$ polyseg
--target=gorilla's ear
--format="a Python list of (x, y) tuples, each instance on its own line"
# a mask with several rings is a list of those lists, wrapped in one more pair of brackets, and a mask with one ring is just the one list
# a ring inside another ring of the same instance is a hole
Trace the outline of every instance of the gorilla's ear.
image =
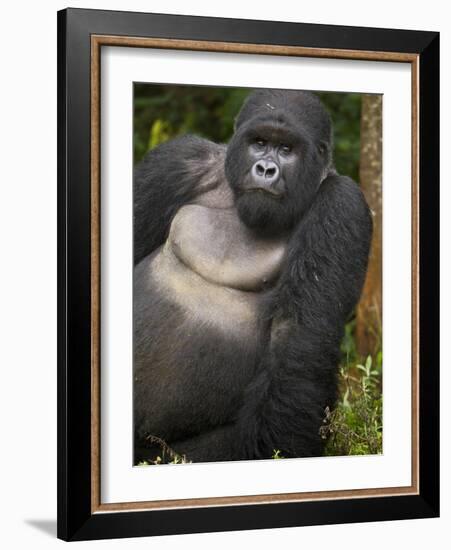
[(330, 152), (330, 145), (327, 141), (321, 140), (318, 146), (318, 150), (321, 155), (321, 156), (326, 157)]

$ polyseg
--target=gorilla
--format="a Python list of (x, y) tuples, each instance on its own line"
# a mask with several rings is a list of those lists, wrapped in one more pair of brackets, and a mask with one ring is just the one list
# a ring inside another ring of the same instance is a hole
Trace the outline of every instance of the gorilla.
[(359, 299), (366, 272), (372, 229), (371, 214), (361, 191), (351, 179), (336, 173), (332, 156), (332, 122), (318, 97), (309, 91), (257, 90), (249, 95), (236, 119), (234, 135), (228, 145), (217, 144), (202, 138), (188, 135), (174, 139), (150, 151), (134, 170), (134, 408), (135, 460), (153, 458), (162, 451), (151, 444), (154, 435), (190, 461), (197, 462), (271, 458), (277, 450), (285, 458), (321, 456), (325, 444), (319, 434), (326, 406), (333, 407), (337, 393), (337, 375), (344, 325)]

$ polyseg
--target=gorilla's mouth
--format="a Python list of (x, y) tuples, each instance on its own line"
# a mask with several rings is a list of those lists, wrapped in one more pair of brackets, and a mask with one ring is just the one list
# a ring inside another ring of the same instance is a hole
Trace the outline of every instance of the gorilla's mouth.
[(251, 187), (251, 188), (244, 189), (243, 194), (252, 194), (250, 193), (256, 194), (278, 200), (282, 199), (284, 195), (284, 193), (276, 190), (275, 189), (271, 189), (259, 187)]

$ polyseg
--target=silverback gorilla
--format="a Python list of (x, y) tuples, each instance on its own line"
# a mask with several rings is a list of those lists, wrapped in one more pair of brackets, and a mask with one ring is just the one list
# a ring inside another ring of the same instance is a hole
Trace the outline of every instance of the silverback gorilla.
[(359, 187), (349, 178), (337, 174), (332, 163), (332, 123), (318, 97), (306, 91), (257, 90), (248, 97), (236, 119), (234, 136), (226, 147), (195, 136), (179, 137), (150, 151), (134, 172), (134, 394), (135, 460), (162, 454), (149, 445), (149, 435), (159, 437), (192, 462), (270, 458), (278, 449), (284, 457), (320, 456), (324, 448), (319, 432), (326, 406), (333, 406), (336, 398), (339, 351), (344, 325), (357, 302), (364, 281), (372, 231), (371, 215)]

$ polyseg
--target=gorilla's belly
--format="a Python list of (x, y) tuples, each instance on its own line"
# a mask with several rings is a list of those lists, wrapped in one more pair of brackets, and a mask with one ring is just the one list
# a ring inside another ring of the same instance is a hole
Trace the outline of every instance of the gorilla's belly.
[(230, 336), (245, 338), (252, 336), (257, 330), (258, 307), (262, 293), (246, 291), (216, 284), (204, 278), (189, 267), (176, 256), (169, 241), (155, 257), (151, 263), (149, 276), (153, 290), (173, 304), (179, 307), (187, 321), (191, 323), (193, 330), (211, 329)]
[(258, 327), (258, 311), (261, 294), (223, 287), (208, 282), (185, 265), (175, 255), (167, 243), (152, 257), (148, 257), (135, 268), (134, 301), (134, 402), (135, 425), (139, 436), (156, 435), (169, 442), (229, 422), (234, 411), (240, 408), (243, 390), (253, 377), (260, 335)]

